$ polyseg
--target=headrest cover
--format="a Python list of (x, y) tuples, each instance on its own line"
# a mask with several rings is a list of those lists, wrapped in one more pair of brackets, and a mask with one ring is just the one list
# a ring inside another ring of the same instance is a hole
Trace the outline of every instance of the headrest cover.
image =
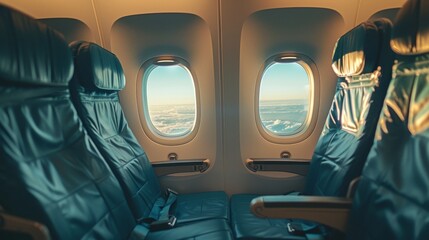
[(405, 55), (417, 55), (427, 53), (429, 53), (429, 0), (408, 0), (404, 5), (397, 15), (395, 25), (392, 36), (391, 44), (392, 50), (398, 54)]
[(67, 44), (61, 34), (28, 16), (10, 8), (0, 5), (0, 83), (12, 83), (54, 86), (67, 86), (68, 82), (71, 78), (73, 73), (73, 66), (71, 54)]
[(120, 91), (125, 87), (125, 76), (121, 65), (117, 57), (112, 53), (94, 43), (80, 41), (82, 42), (73, 42), (70, 46), (74, 55), (75, 69), (75, 77), (77, 77), (80, 84), (84, 87), (89, 89), (112, 90)]
[(372, 22), (364, 22), (353, 29), (341, 37), (336, 44), (333, 55), (332, 66), (335, 73), (340, 77), (354, 76), (371, 72), (377, 68), (375, 65), (377, 61), (379, 49), (379, 39), (377, 27)]

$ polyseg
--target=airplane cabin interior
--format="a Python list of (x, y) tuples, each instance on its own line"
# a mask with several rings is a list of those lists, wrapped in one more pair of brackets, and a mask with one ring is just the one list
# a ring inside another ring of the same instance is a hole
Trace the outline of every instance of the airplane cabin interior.
[(429, 0), (350, 0), (346, 1), (322, 0), (132, 0), (56, 0), (0, 0), (0, 239), (69, 240), (83, 239), (178, 240), (280, 239), (293, 240), (347, 239), (352, 240), (428, 240), (429, 234)]

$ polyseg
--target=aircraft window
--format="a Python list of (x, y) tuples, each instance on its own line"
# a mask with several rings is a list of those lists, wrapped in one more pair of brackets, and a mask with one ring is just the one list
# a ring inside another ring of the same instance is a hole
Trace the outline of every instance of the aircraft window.
[(158, 60), (151, 65), (143, 75), (143, 106), (145, 114), (150, 130), (159, 136), (164, 137), (182, 137), (190, 133), (194, 128), (196, 121), (196, 97), (194, 81), (192, 74), (186, 66), (174, 60)]
[(264, 70), (260, 81), (259, 94), (259, 104), (258, 106), (260, 122), (266, 132), (278, 136), (289, 136), (294, 135), (300, 132), (305, 128), (309, 115), (310, 96), (311, 72), (310, 68), (305, 62), (295, 58), (277, 58), (276, 60), (268, 64)]

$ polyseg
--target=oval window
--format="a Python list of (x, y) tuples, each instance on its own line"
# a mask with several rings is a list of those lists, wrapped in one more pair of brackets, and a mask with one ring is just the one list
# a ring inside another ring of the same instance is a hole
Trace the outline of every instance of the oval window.
[(305, 128), (309, 115), (309, 109), (311, 98), (310, 78), (308, 70), (312, 71), (304, 61), (287, 59), (283, 61), (275, 61), (267, 65), (263, 73), (260, 81), (259, 96), (259, 114), (260, 122), (266, 132), (278, 136), (291, 136), (300, 132)]
[(190, 133), (194, 128), (196, 121), (196, 98), (194, 81), (189, 69), (185, 66), (173, 60), (159, 60), (150, 66), (144, 74), (143, 79), (143, 106), (148, 124), (152, 132), (164, 137), (181, 137)]

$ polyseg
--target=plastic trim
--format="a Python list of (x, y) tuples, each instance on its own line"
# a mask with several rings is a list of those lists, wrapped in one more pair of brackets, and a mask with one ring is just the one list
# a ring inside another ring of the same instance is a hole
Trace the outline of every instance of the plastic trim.
[[(293, 53), (289, 52), (275, 55), (267, 59), (259, 72), (258, 77), (257, 84), (255, 91), (254, 115), (259, 133), (267, 140), (273, 143), (280, 143), (285, 144), (292, 143), (296, 143), (304, 140), (311, 135), (316, 125), (319, 106), (319, 83), (319, 75), (317, 67), (313, 60), (309, 57), (300, 53)], [(261, 120), (259, 112), (259, 96), (262, 77), (268, 67), (275, 63), (284, 63), (287, 62), (294, 62), (301, 65), (307, 73), (309, 82), (309, 89), (310, 93), (309, 100), (309, 106), (307, 116), (305, 121), (295, 134), (289, 135), (278, 135), (271, 132), (264, 127)]]
[[(171, 146), (184, 144), (190, 142), (196, 135), (199, 128), (201, 116), (201, 107), (199, 89), (198, 81), (196, 76), (192, 70), (189, 63), (185, 60), (176, 56), (157, 56), (159, 57), (152, 58), (143, 63), (140, 68), (137, 78), (137, 100), (140, 122), (146, 135), (153, 141), (163, 145), (169, 145)], [(147, 101), (145, 91), (146, 93), (146, 85), (148, 73), (156, 66), (161, 66), (176, 65), (176, 64), (181, 66), (188, 71), (193, 80), (195, 95), (195, 109), (196, 109), (194, 126), (190, 131), (180, 136), (169, 136), (162, 133), (154, 126), (150, 118), (146, 105)]]
[(179, 173), (183, 173), (196, 172), (203, 173), (209, 169), (210, 165), (210, 160), (208, 159), (198, 159), (196, 160), (177, 160), (167, 161), (152, 163), (152, 165), (154, 169), (157, 176), (162, 176), (174, 174)]

